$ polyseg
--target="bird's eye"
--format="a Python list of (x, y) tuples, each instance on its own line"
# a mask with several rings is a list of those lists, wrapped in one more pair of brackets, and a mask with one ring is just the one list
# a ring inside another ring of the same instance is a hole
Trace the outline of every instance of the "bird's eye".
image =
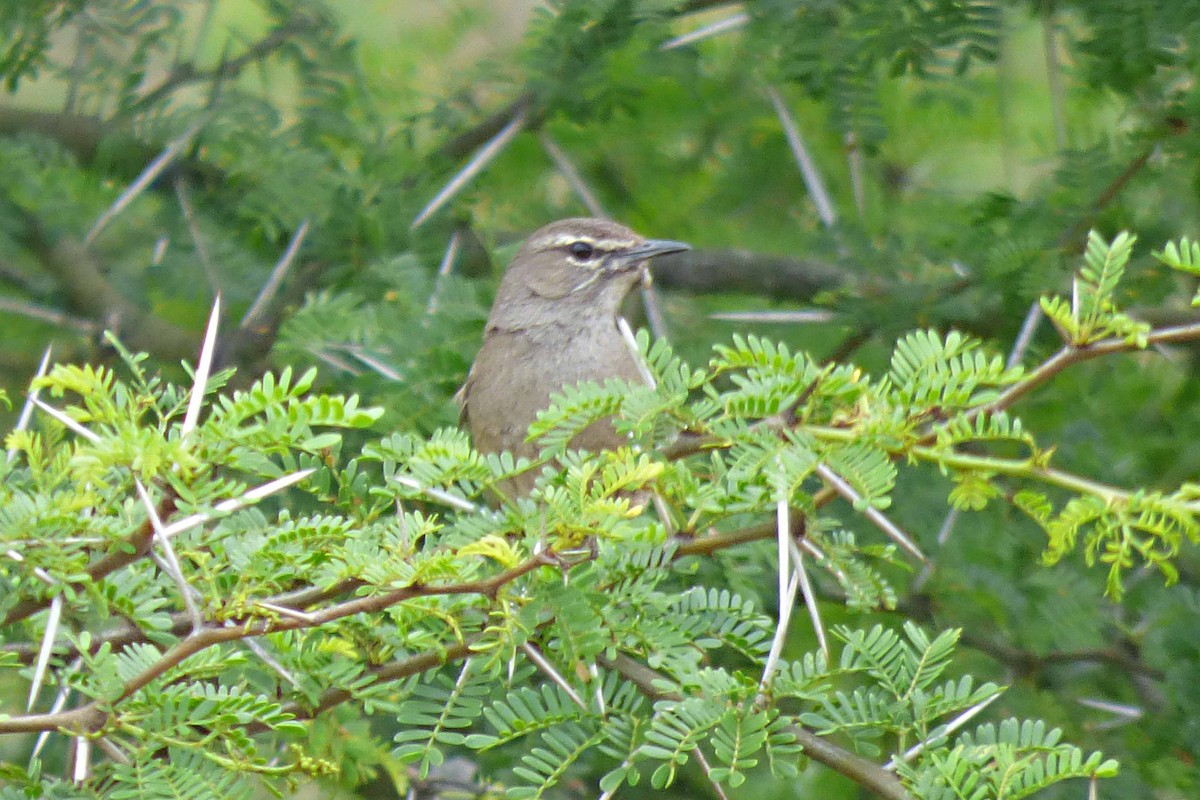
[(594, 247), (589, 243), (582, 241), (576, 241), (569, 245), (569, 253), (576, 259), (582, 261), (589, 260), (594, 254)]

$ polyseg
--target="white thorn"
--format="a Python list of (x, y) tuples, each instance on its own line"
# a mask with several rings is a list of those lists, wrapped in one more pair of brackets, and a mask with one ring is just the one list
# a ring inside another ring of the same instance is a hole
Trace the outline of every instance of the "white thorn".
[(185, 416), (180, 429), (181, 435), (184, 439), (196, 427), (203, 402), (214, 356), (219, 321), (221, 301), (219, 295), (215, 298), (195, 372), (191, 394)]

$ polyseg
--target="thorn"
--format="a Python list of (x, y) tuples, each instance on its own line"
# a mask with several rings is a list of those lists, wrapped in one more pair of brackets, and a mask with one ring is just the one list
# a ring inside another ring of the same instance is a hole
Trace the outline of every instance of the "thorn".
[(451, 179), (417, 215), (411, 224), (410, 228), (417, 228), (426, 221), (463, 188), (472, 179), (478, 174), (493, 160), (498, 156), (524, 126), (527, 120), (527, 112), (522, 109), (511, 121), (486, 143), (480, 147), (464, 167), (455, 174)]
[(194, 376), (191, 394), (185, 416), (180, 428), (181, 437), (185, 439), (196, 426), (202, 405), (213, 360), (220, 315), (221, 299), (219, 294), (214, 301)]
[(664, 51), (684, 46), (723, 33), (744, 27), (750, 20), (749, 15), (743, 11), (731, 16), (718, 20), (689, 32), (673, 38), (660, 45), (659, 49)]
[(239, 324), (239, 330), (249, 330), (258, 324), (276, 295), (284, 279), (292, 266), (309, 229), (309, 222), (306, 218), (298, 227), (291, 239), (284, 253), (276, 264), (252, 305), (247, 311)]

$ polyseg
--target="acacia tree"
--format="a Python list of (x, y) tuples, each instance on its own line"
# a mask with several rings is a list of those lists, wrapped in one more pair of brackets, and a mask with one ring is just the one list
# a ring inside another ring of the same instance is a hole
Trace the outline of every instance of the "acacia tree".
[[(0, 654), (6, 793), (128, 797), (238, 795), (313, 777), (349, 792), (504, 788), (515, 796), (676, 792), (679, 796), (868, 791), (889, 798), (1052, 796), (1063, 779), (1103, 779), (1115, 797), (1194, 791), (1194, 636), (1195, 447), (1186, 433), (1197, 406), (1183, 347), (1200, 333), (1189, 312), (1200, 248), (1181, 236), (1195, 217), (1195, 7), (1187, 1), (1134, 10), (1114, 3), (931, 2), (826, 4), (570, 0), (537, 10), (515, 55), (424, 86), (416, 81), (459, 38), (495, 26), (494, 7), (469, 8), (405, 48), (373, 42), (363, 19), (324, 3), (77, 3), (6, 5), (0, 69), (13, 93), (1, 108), (0, 277), (13, 417), (0, 492)], [(452, 395), (476, 346), (493, 274), (522, 230), (581, 210), (696, 243), (694, 253), (664, 258), (638, 310), (651, 385), (570, 386), (530, 432), (543, 447), (536, 463), (478, 454), (453, 426)], [(567, 450), (573, 431), (613, 414), (631, 447), (594, 455)], [(495, 488), (517, 469), (541, 474), (530, 498), (506, 498)], [(1044, 57), (1035, 93), (1021, 59)], [(51, 335), (60, 366), (37, 366)]]

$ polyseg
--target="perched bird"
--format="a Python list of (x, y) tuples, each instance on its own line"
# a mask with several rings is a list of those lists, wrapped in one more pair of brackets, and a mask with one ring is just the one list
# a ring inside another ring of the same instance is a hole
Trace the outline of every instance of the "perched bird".
[[(677, 241), (645, 239), (621, 224), (601, 219), (569, 218), (542, 227), (524, 243), (505, 272), (489, 315), (482, 346), (459, 393), (463, 420), (481, 452), (509, 451), (518, 456), (537, 457), (537, 446), (526, 441), (529, 426), (564, 386), (587, 380), (602, 382), (609, 378), (639, 381), (638, 366), (617, 329), (617, 316), (623, 300), (643, 276), (648, 258), (691, 248)], [(623, 442), (607, 420), (602, 420), (579, 432), (570, 445), (593, 452), (619, 447)], [(523, 495), (532, 487), (535, 475), (527, 472), (504, 489)]]

